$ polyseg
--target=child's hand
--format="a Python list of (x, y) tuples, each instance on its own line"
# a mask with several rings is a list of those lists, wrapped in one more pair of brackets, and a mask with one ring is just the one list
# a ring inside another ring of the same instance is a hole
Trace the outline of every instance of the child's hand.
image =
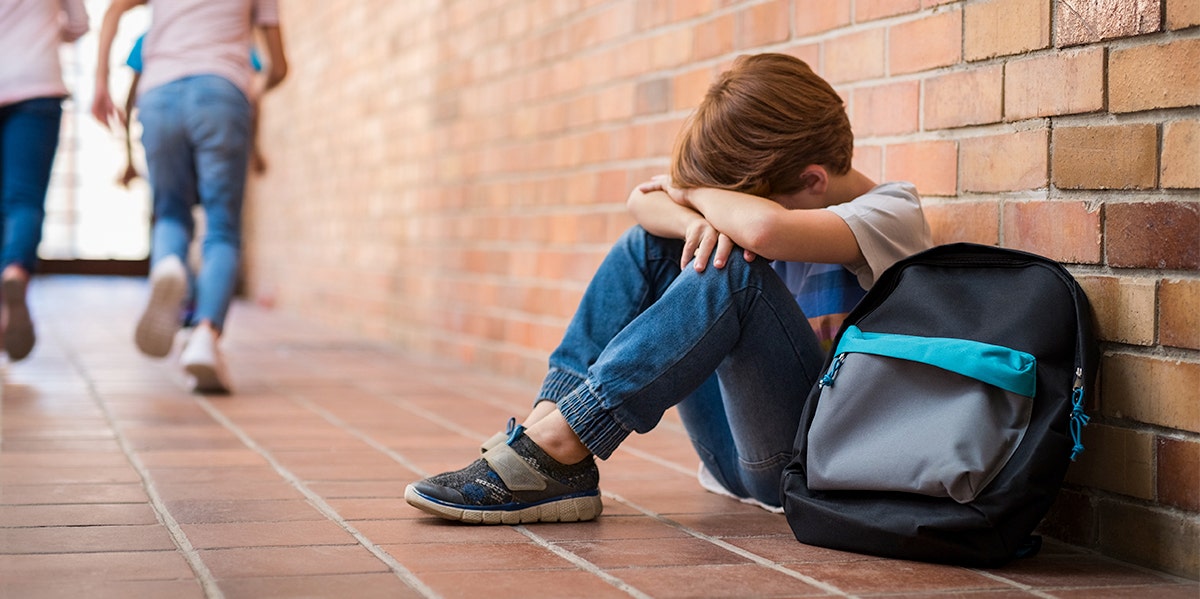
[[(697, 272), (703, 272), (711, 259), (713, 266), (718, 269), (723, 268), (728, 262), (729, 257), (736, 247), (731, 238), (715, 229), (708, 221), (702, 218), (697, 218), (687, 229), (684, 246), (681, 258), (681, 269), (687, 268), (688, 263), (692, 262), (693, 269)], [(748, 262), (753, 261), (756, 255), (748, 250), (743, 250), (744, 259)]]
[(661, 191), (665, 193), (675, 202), (685, 207), (694, 209), (687, 198), (687, 190), (673, 186), (669, 175), (655, 175), (652, 179), (637, 186), (637, 189), (643, 193), (647, 193), (655, 191)]

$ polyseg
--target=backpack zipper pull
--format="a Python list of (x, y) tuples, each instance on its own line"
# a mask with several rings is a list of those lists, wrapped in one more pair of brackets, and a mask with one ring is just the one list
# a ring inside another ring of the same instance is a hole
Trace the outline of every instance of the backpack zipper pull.
[(819, 387), (831, 387), (837, 374), (845, 359), (846, 355), (847, 354), (843, 353), (837, 356), (826, 374), (819, 380)]
[(1076, 461), (1078, 455), (1085, 450), (1081, 439), (1082, 427), (1087, 425), (1090, 419), (1083, 411), (1084, 391), (1082, 368), (1077, 368), (1075, 374), (1072, 393), (1072, 410), (1070, 415), (1069, 428), (1074, 445), (1070, 457), (1071, 461)]

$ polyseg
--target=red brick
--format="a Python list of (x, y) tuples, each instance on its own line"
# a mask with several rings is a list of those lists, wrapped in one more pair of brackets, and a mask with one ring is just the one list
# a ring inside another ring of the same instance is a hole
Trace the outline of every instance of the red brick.
[(850, 25), (851, 4), (850, 0), (795, 0), (795, 35), (801, 37), (815, 34)]
[(692, 28), (681, 28), (664, 32), (657, 35), (650, 40), (651, 61), (650, 68), (659, 70), (677, 66), (692, 59), (692, 50), (694, 43)]
[(1101, 212), (1084, 202), (1056, 201), (1031, 201), (1027, 202), (1006, 202), (1004, 206), (1004, 217), (1003, 240), (1005, 246), (1037, 253), (1061, 262), (1080, 264), (1095, 264), (1101, 261)]
[(1159, 296), (1159, 342), (1166, 346), (1194, 349), (1200, 349), (1200, 279), (1168, 279), (1161, 282)]
[(794, 43), (777, 49), (779, 52), (793, 56), (801, 60), (807, 64), (816, 72), (820, 73), (819, 68), (821, 64), (821, 43)]
[(1161, 185), (1165, 188), (1200, 188), (1200, 120), (1184, 120), (1165, 123), (1163, 129), (1163, 144), (1161, 174)]
[(1097, 326), (1096, 333), (1100, 340), (1145, 346), (1152, 346), (1155, 341), (1156, 282), (1152, 279), (1109, 276), (1077, 276), (1077, 280), (1083, 288), (1090, 302)]
[[(1092, 48), (1076, 53), (1059, 53), (1028, 59), (1011, 60), (1005, 67), (1004, 115), (1006, 120), (1014, 121), (1023, 119), (1098, 111), (1104, 109), (1104, 78), (1105, 56), (1103, 48)], [(1055, 85), (1047, 85), (1052, 80)]]
[(1150, 501), (1155, 497), (1154, 434), (1095, 423), (1083, 428), (1082, 441), (1085, 449), (1068, 471), (1067, 481), (1073, 484), (1100, 489)]
[(884, 74), (885, 54), (885, 34), (884, 29), (878, 28), (847, 34), (828, 40), (825, 49), (825, 78), (832, 82), (847, 82), (879, 77)]
[(736, 43), (737, 48), (753, 48), (783, 41), (787, 39), (790, 33), (790, 2), (786, 0), (776, 0), (762, 4), (754, 5), (738, 13), (738, 21)]
[(1157, 155), (1158, 143), (1157, 126), (1150, 124), (1059, 128), (1054, 131), (1054, 145), (1051, 165), (1054, 185), (1064, 189), (1151, 189), (1157, 184)]
[(703, 98), (715, 75), (711, 68), (699, 68), (676, 75), (672, 82), (672, 109), (677, 110), (697, 107)]
[(734, 43), (737, 20), (735, 14), (727, 14), (696, 25), (693, 41), (693, 53), (695, 59), (702, 60), (729, 53), (734, 50)]
[(1158, 31), (1161, 20), (1161, 0), (1073, 0), (1069, 2), (1056, 2), (1056, 45), (1068, 46), (1099, 42), (1103, 40), (1144, 34)]
[(1200, 105), (1200, 55), (1200, 39), (1186, 39), (1163, 44), (1141, 46), (1111, 50), (1109, 60), (1109, 110), (1117, 113)]
[[(1101, 500), (1098, 505), (1098, 529), (1100, 533), (1098, 549), (1111, 557), (1195, 580), (1200, 577), (1200, 552), (1196, 551), (1196, 539), (1200, 537), (1200, 522), (1194, 516), (1160, 509), (1148, 509), (1143, 504), (1127, 503), (1114, 498)], [(1180, 597), (1186, 597), (1195, 587), (1194, 582), (1189, 582), (1186, 589), (1181, 591)]]
[(1160, 437), (1157, 444), (1158, 466), (1157, 489), (1159, 502), (1193, 512), (1200, 512), (1200, 442), (1172, 438)]
[(1114, 268), (1142, 268), (1200, 270), (1200, 202), (1160, 201), (1158, 202), (1110, 203), (1106, 208), (1105, 233), (1107, 263)]
[(1200, 3), (1193, 0), (1168, 0), (1166, 6), (1166, 27), (1170, 30), (1176, 30), (1190, 27), (1200, 25)]
[(883, 181), (882, 162), (882, 156), (883, 154), (881, 146), (863, 145), (858, 145), (854, 148), (853, 167), (874, 181)]
[(1200, 363), (1181, 361), (1163, 357), (1123, 354), (1109, 354), (1102, 362), (1101, 393), (1101, 410), (1105, 417), (1130, 420), (1195, 433), (1200, 432), (1200, 402), (1196, 402), (1196, 389), (1200, 388)]
[(928, 70), (958, 63), (962, 57), (962, 10), (955, 9), (891, 27), (889, 35), (889, 65), (891, 74), (895, 75)]
[(957, 242), (970, 242), (993, 246), (999, 245), (999, 203), (995, 201), (960, 201), (929, 204), (923, 206), (936, 245)]
[(1003, 114), (1003, 68), (998, 65), (950, 73), (925, 80), (924, 115), (924, 126), (926, 130), (950, 128), (999, 122)]
[(1027, 190), (1046, 187), (1048, 180), (1048, 133), (1044, 128), (992, 136), (965, 139), (960, 142), (960, 185), (963, 191), (991, 192)]
[(671, 3), (665, 2), (640, 2), (634, 3), (636, 7), (634, 18), (635, 27), (641, 30), (655, 29), (672, 21), (672, 7)]
[(672, 88), (672, 82), (666, 78), (658, 78), (638, 83), (636, 90), (635, 115), (641, 116), (665, 112), (672, 106), (671, 94)]
[(856, 135), (866, 137), (910, 133), (918, 131), (919, 107), (919, 83), (914, 81), (896, 83), (858, 89), (854, 91), (852, 119), (853, 129)]
[(703, 15), (713, 10), (713, 0), (673, 0), (672, 5), (672, 18), (677, 21), (684, 20)]
[(915, 12), (920, 9), (921, 0), (856, 0), (855, 7), (855, 21), (860, 23), (896, 15)]
[(957, 191), (957, 143), (949, 140), (931, 141), (892, 145), (886, 148), (886, 167), (884, 179), (889, 181), (906, 180), (914, 183), (922, 196), (954, 196)]
[(967, 4), (964, 10), (964, 57), (970, 61), (1017, 54), (1050, 47), (1050, 0), (992, 0), (987, 2)]

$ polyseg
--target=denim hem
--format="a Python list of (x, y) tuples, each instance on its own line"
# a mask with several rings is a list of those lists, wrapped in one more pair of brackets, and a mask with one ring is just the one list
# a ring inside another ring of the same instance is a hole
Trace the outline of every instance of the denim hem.
[(551, 401), (556, 403), (584, 383), (584, 379), (578, 375), (559, 369), (551, 369), (546, 376), (534, 404), (544, 401)]
[(612, 415), (609, 411), (603, 408), (600, 400), (585, 383), (558, 401), (558, 409), (583, 444), (598, 458), (607, 459), (630, 433)]

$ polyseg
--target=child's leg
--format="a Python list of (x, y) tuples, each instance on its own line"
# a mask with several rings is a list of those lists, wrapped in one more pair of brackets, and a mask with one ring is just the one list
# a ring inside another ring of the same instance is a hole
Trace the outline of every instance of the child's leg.
[[(655, 427), (665, 411), (699, 389), (720, 368), (728, 427), (738, 459), (753, 469), (774, 469), (790, 455), (802, 405), (822, 358), (815, 335), (789, 291), (764, 259), (747, 263), (736, 251), (726, 267), (698, 273), (687, 268), (659, 299), (627, 325), (603, 349), (588, 370), (585, 382), (558, 402), (560, 411), (585, 445), (597, 456), (606, 459), (631, 431), (646, 432)], [(730, 451), (727, 442), (714, 441), (709, 451), (718, 455)], [(778, 503), (777, 490), (764, 499), (758, 489), (746, 489), (758, 499)]]
[[(680, 273), (679, 258), (682, 251), (682, 241), (652, 236), (638, 225), (624, 233), (614, 245), (594, 275), (558, 347), (549, 357), (549, 369), (536, 402), (556, 402), (582, 384), (589, 368), (618, 333), (663, 295)], [(533, 415), (543, 416), (554, 409), (550, 406), (536, 407)]]

